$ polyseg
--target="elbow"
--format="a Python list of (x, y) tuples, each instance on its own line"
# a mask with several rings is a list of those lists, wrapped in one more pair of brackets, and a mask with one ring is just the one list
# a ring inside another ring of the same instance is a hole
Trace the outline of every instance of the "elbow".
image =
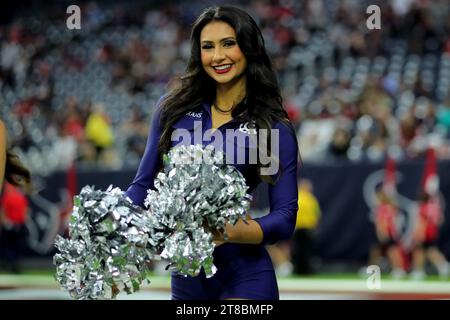
[(286, 213), (285, 220), (286, 220), (285, 225), (280, 235), (280, 240), (285, 240), (290, 239), (293, 235), (295, 231), (297, 212), (297, 210), (291, 209), (287, 215)]
[(283, 209), (277, 212), (276, 216), (279, 218), (275, 220), (272, 220), (271, 226), (264, 230), (264, 237), (263, 244), (273, 244), (279, 241), (287, 240), (291, 238), (295, 230), (296, 223), (297, 209), (294, 205), (293, 207)]
[(267, 239), (268, 244), (272, 244), (276, 243), (280, 241), (288, 240), (292, 237), (295, 230), (295, 224), (285, 222), (282, 225), (278, 230), (278, 231), (273, 234), (271, 238)]
[(287, 209), (288, 213), (286, 215), (287, 224), (286, 239), (288, 239), (292, 237), (295, 231), (296, 224), (297, 220), (298, 209), (299, 209), (297, 200)]

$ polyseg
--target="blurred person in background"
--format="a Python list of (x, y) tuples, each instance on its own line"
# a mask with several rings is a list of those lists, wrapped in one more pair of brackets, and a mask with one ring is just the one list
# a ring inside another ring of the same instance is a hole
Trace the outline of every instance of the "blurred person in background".
[(378, 242), (377, 246), (372, 248), (370, 257), (371, 263), (374, 263), (378, 258), (373, 256), (378, 253), (382, 256), (387, 255), (390, 264), (391, 276), (395, 279), (402, 278), (406, 273), (403, 266), (403, 258), (400, 250), (399, 241), (399, 233), (396, 226), (397, 212), (398, 209), (394, 200), (381, 185), (376, 191), (376, 198), (377, 202), (375, 212), (375, 219), (374, 219), (376, 235)]
[(12, 151), (8, 150), (7, 143), (6, 130), (2, 121), (0, 119), (0, 156), (1, 174), (0, 179), (2, 186), (0, 197), (0, 245), (2, 256), (5, 265), (8, 271), (15, 273), (20, 272), (20, 258), (23, 252), (25, 241), (27, 237), (27, 231), (25, 225), (28, 212), (28, 201), (24, 193), (19, 188), (29, 191), (31, 190), (31, 175), (27, 168), (23, 165), (17, 156)]
[(413, 261), (413, 270), (411, 273), (411, 278), (415, 280), (420, 280), (424, 279), (426, 274), (425, 269), (426, 261), (430, 261), (437, 270), (439, 275), (442, 279), (446, 279), (449, 275), (450, 271), (450, 265), (443, 254), (440, 251), (437, 246), (437, 242), (439, 234), (439, 228), (443, 222), (444, 216), (439, 198), (430, 196), (427, 192), (423, 191), (420, 196), (419, 203), (419, 210), (414, 235), (414, 240), (415, 244), (412, 255)]
[(87, 120), (85, 129), (85, 133), (87, 138), (93, 145), (96, 151), (96, 159), (101, 163), (107, 160), (107, 152), (113, 145), (114, 141), (114, 137), (113, 130), (111, 126), (109, 117), (105, 112), (105, 106), (101, 103), (97, 103), (93, 105), (92, 111)]
[(410, 276), (416, 280), (422, 280), (425, 276), (425, 265), (428, 260), (433, 264), (441, 278), (447, 278), (450, 272), (450, 266), (445, 257), (440, 251), (437, 246), (439, 234), (439, 228), (442, 224), (444, 219), (443, 209), (439, 191), (440, 182), (439, 180), (436, 151), (434, 146), (429, 146), (426, 152), (426, 157), (421, 185), (421, 189), (418, 206), (418, 214), (416, 222), (414, 235), (413, 264), (413, 270)]
[[(179, 84), (160, 99), (154, 114), (145, 152), (134, 180), (127, 191), (127, 195), (136, 205), (142, 205), (149, 189), (154, 187), (154, 179), (161, 166), (161, 159), (177, 142), (172, 135), (175, 129), (185, 129), (195, 132), (189, 139), (189, 143), (211, 144), (207, 137), (197, 142), (195, 138), (197, 130), (202, 134), (213, 131), (225, 140), (227, 131), (231, 130), (246, 137), (245, 147), (233, 139), (231, 144), (212, 145), (227, 153), (249, 158), (249, 143), (255, 143), (252, 137), (259, 129), (277, 129), (279, 136), (277, 141), (269, 141), (262, 137), (253, 148), (265, 152), (270, 144), (276, 143), (280, 146), (276, 156), (280, 167), (277, 173), (269, 174), (264, 171), (261, 163), (252, 164), (247, 161), (240, 165), (234, 157), (232, 163), (243, 175), (251, 193), (261, 182), (267, 182), (270, 202), (270, 211), (267, 215), (253, 219), (248, 215), (245, 220), (240, 219), (235, 225), (227, 224), (225, 228), (227, 237), (215, 230), (213, 239), (216, 245), (213, 255), (218, 271), (214, 276), (207, 278), (203, 269), (196, 278), (172, 273), (172, 299), (179, 300), (201, 299), (205, 300), (242, 299), (279, 300), (278, 286), (273, 264), (265, 246), (291, 237), (294, 231), (298, 204), (297, 169), (298, 147), (294, 128), (283, 108), (281, 92), (273, 66), (266, 50), (263, 36), (257, 24), (248, 13), (235, 7), (223, 6), (206, 8), (193, 25), (191, 35), (191, 55), (186, 71)], [(204, 124), (195, 130), (195, 124), (199, 122)], [(240, 130), (250, 126), (251, 130)]]
[(274, 265), (277, 276), (290, 276), (293, 272), (293, 265), (291, 255), (291, 248), (292, 246), (291, 241), (283, 241), (276, 244), (265, 246), (268, 252)]
[(296, 227), (294, 234), (292, 259), (294, 267), (294, 274), (307, 275), (316, 273), (312, 264), (312, 260), (314, 256), (315, 246), (315, 234), (321, 215), (321, 209), (318, 201), (313, 192), (313, 186), (311, 181), (307, 179), (301, 179), (299, 183), (298, 202), (299, 209), (297, 214)]

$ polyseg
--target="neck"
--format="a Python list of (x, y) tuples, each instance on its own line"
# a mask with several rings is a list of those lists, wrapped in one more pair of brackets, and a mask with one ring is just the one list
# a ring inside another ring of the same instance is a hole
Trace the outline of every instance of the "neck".
[(246, 89), (246, 77), (244, 76), (234, 83), (218, 84), (216, 87), (216, 98), (215, 103), (218, 108), (225, 110), (231, 111), (233, 107), (241, 101), (245, 97)]

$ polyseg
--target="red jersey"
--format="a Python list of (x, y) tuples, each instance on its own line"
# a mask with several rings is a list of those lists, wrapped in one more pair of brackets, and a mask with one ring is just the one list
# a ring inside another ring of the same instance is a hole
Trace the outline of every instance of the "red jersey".
[(17, 188), (7, 183), (6, 182), (5, 187), (3, 194), (0, 199), (0, 205), (5, 216), (8, 221), (14, 224), (24, 224), (26, 219), (28, 206), (28, 201), (25, 195)]
[(428, 241), (436, 239), (438, 233), (439, 221), (441, 218), (443, 213), (438, 198), (432, 198), (428, 201), (420, 204), (419, 209), (419, 215), (421, 219), (425, 224), (425, 239)]
[(375, 218), (377, 222), (378, 223), (383, 224), (387, 226), (387, 230), (386, 230), (388, 234), (391, 238), (396, 238), (397, 234), (397, 230), (395, 221), (396, 219), (397, 209), (393, 206), (389, 204), (381, 204), (377, 206), (375, 214)]

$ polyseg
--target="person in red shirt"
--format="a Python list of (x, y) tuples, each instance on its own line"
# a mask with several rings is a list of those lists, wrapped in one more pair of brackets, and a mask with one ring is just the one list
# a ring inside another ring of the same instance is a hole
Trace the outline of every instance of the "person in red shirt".
[(405, 275), (400, 248), (398, 243), (400, 236), (396, 226), (397, 212), (396, 204), (383, 188), (379, 188), (376, 193), (377, 199), (377, 206), (375, 210), (375, 229), (379, 247), (382, 255), (386, 254), (389, 260), (391, 268), (391, 275), (395, 278), (399, 278)]
[(427, 192), (423, 191), (418, 205), (418, 214), (416, 226), (414, 234), (415, 246), (413, 253), (413, 272), (411, 273), (411, 277), (416, 280), (422, 280), (425, 276), (425, 264), (428, 259), (436, 268), (441, 278), (447, 278), (450, 272), (450, 266), (445, 257), (440, 251), (437, 246), (437, 242), (439, 234), (439, 228), (443, 221), (443, 210), (438, 196), (430, 196)]
[(31, 183), (31, 175), (29, 170), (25, 167), (17, 156), (7, 146), (7, 137), (5, 125), (0, 118), (0, 249), (0, 253), (5, 260), (10, 271), (19, 272), (19, 261), (27, 231), (25, 224), (28, 208), (28, 201), (26, 197), (18, 188), (29, 192), (32, 190)]
[(29, 204), (25, 195), (16, 187), (6, 182), (0, 200), (0, 222), (1, 227), (0, 236), (0, 240), (6, 267), (13, 273), (20, 273), (20, 260), (27, 235), (27, 230), (25, 225), (27, 217)]
[(3, 224), (16, 225), (24, 224), (26, 220), (28, 204), (28, 201), (24, 194), (16, 187), (6, 182), (3, 193), (0, 199), (0, 205), (3, 214), (2, 219)]

